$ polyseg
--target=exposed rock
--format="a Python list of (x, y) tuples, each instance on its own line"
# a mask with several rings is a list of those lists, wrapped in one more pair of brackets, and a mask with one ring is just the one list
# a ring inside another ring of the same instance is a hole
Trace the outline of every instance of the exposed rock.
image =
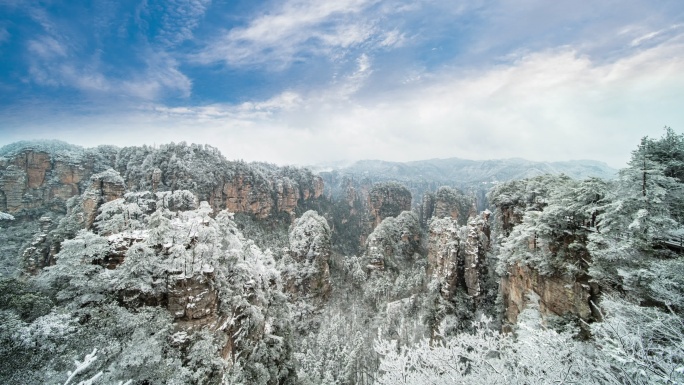
[(383, 220), (368, 237), (364, 259), (370, 271), (399, 270), (402, 266), (406, 266), (411, 264), (420, 257), (421, 249), (421, 231), (419, 219), (416, 213), (408, 211), (404, 211), (395, 218), (390, 217)]
[(485, 211), (480, 216), (474, 217), (468, 222), (468, 235), (465, 243), (464, 264), (464, 276), (466, 288), (469, 295), (474, 298), (479, 298), (482, 294), (484, 280), (487, 274), (486, 253), (489, 249), (490, 245), (490, 228), (488, 220), (490, 215), (489, 211)]
[(296, 296), (312, 297), (317, 301), (327, 299), (331, 290), (329, 264), (331, 252), (331, 232), (326, 219), (311, 210), (306, 212), (293, 223), (289, 236), (289, 259), (285, 258), (282, 262), (286, 284), (286, 290)]
[(27, 151), (19, 156), (15, 157), (13, 162), (15, 166), (25, 171), (27, 175), (27, 183), (26, 187), (32, 189), (36, 189), (44, 185), (46, 178), (46, 173), (51, 167), (50, 157), (47, 153), (41, 152)]
[(411, 209), (412, 196), (409, 190), (405, 187), (397, 183), (389, 182), (374, 185), (369, 192), (368, 205), (373, 222), (373, 228), (379, 225), (385, 218), (397, 216), (404, 211), (407, 211)]
[(24, 273), (33, 275), (38, 273), (42, 268), (53, 263), (53, 258), (56, 253), (54, 248), (48, 237), (49, 232), (53, 226), (52, 218), (46, 216), (39, 218), (40, 228), (40, 232), (36, 233), (28, 248), (23, 250), (22, 257), (23, 269)]
[(430, 193), (424, 193), (421, 204), (419, 210), (420, 214), (421, 226), (427, 227), (430, 220), (433, 216), (435, 207), (435, 198), (434, 194)]
[(496, 220), (500, 223), (502, 229), (505, 236), (508, 236), (515, 225), (521, 223), (524, 213), (524, 209), (517, 205), (507, 205), (505, 206), (497, 207), (497, 216)]
[(6, 169), (2, 170), (2, 174), (0, 178), (0, 188), (3, 193), (0, 210), (10, 213), (16, 213), (25, 208), (23, 198), (24, 194), (27, 189), (27, 180), (28, 180), (26, 171), (14, 165), (10, 165)]
[[(276, 206), (278, 211), (282, 212), (286, 212), (293, 215), (301, 195), (302, 199), (304, 195), (300, 193), (298, 185), (288, 178), (287, 178), (277, 180), (275, 184), (276, 200)], [(310, 196), (309, 190), (306, 190), (308, 195)]]
[(430, 193), (426, 193), (423, 197), (423, 201), (421, 205), (421, 224), (426, 225), (431, 217), (440, 218), (448, 217), (454, 219), (461, 225), (465, 225), (469, 216), (477, 213), (474, 211), (475, 203), (475, 198), (472, 196), (467, 196), (461, 191), (451, 187), (443, 186), (438, 189), (434, 194)]
[(237, 174), (234, 178), (225, 182), (221, 191), (225, 208), (232, 212), (242, 212), (252, 214), (259, 218), (267, 218), (273, 211), (274, 203), (267, 181), (260, 179), (250, 178), (250, 176), (242, 174)]
[(487, 277), (487, 271), (486, 254), (489, 248), (489, 212), (487, 211), (478, 216), (471, 218), (467, 227), (460, 227), (455, 219), (448, 217), (432, 219), (429, 226), (428, 251), (428, 274), (430, 278), (440, 280), (442, 296), (447, 299), (452, 298), (457, 289), (461, 288), (471, 297), (477, 300), (483, 296), (484, 284)]
[(91, 175), (114, 167), (125, 180), (126, 191), (160, 191), (191, 190), (201, 198), (209, 201), (215, 211), (226, 209), (235, 212), (248, 213), (262, 219), (282, 211), (293, 215), (303, 201), (321, 198), (324, 189), (323, 180), (309, 171), (290, 167), (279, 168), (275, 166), (226, 161), (217, 150), (208, 146), (177, 144), (164, 145), (158, 149), (150, 147), (105, 148), (85, 149), (63, 143), (51, 143), (31, 142), (5, 148), (5, 157), (0, 159), (0, 211), (16, 214), (26, 210), (53, 207), (63, 212), (66, 200), (90, 189)]
[(214, 190), (210, 197), (210, 202), (215, 209), (227, 209), (232, 212), (240, 212), (252, 214), (261, 219), (267, 218), (277, 212), (285, 212), (293, 216), (296, 209), (304, 200), (317, 199), (323, 194), (323, 183), (320, 177), (313, 177), (310, 185), (298, 183), (286, 177), (282, 178), (277, 177), (271, 180), (245, 172), (238, 172), (234, 177), (224, 182), (220, 190)]
[(111, 169), (94, 175), (90, 178), (90, 186), (83, 195), (82, 200), (84, 219), (84, 224), (86, 229), (90, 228), (93, 224), (99, 207), (104, 203), (112, 201), (123, 197), (125, 190), (125, 184), (123, 178), (114, 170)]
[(63, 154), (57, 155), (28, 146), (22, 150), (12, 153), (0, 163), (0, 209), (13, 213), (19, 213), (26, 210), (51, 207), (60, 210), (64, 210), (64, 202), (68, 199), (79, 194), (83, 187), (81, 182), (86, 182), (93, 172), (95, 166), (94, 153), (79, 158), (67, 156)]
[(441, 289), (443, 298), (451, 298), (459, 286), (459, 264), (463, 264), (461, 252), (462, 244), (459, 234), (460, 230), (458, 224), (453, 218), (448, 218), (434, 219), (430, 222), (428, 236), (428, 255), (427, 253), (428, 265), (427, 274), (430, 279), (436, 279), (442, 282)]
[(598, 287), (585, 282), (581, 282), (572, 277), (563, 275), (543, 276), (533, 269), (525, 266), (516, 265), (510, 267), (507, 276), (502, 277), (501, 284), (501, 292), (504, 303), (506, 321), (515, 324), (518, 316), (529, 300), (527, 294), (530, 290), (540, 297), (540, 311), (543, 317), (554, 315), (560, 316), (573, 315), (587, 321), (592, 319), (592, 309), (589, 302), (592, 297), (598, 294)]
[(218, 293), (210, 279), (204, 275), (199, 275), (191, 278), (185, 277), (171, 278), (172, 284), (168, 291), (168, 303), (167, 308), (174, 318), (178, 329), (188, 332), (198, 329), (205, 326), (216, 326), (218, 319)]

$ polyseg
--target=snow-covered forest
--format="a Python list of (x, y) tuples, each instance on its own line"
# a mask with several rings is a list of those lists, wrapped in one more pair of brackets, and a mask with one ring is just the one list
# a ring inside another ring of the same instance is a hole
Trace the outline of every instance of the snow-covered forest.
[(334, 194), (325, 192), (324, 179), (307, 169), (228, 160), (211, 146), (172, 144), (155, 147), (102, 147), (85, 149), (60, 142), (19, 142), (0, 150), (0, 384), (331, 384), (683, 384), (684, 375), (684, 136), (667, 127), (661, 138), (644, 138), (615, 179), (575, 179), (563, 174), (547, 174), (519, 180), (499, 181), (484, 196), (477, 190), (457, 190), (458, 181), (415, 196), (400, 182), (342, 180)]

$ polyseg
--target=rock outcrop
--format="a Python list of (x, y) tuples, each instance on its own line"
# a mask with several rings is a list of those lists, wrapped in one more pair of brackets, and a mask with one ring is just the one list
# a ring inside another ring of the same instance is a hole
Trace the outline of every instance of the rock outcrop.
[(430, 223), (428, 233), (428, 251), (427, 256), (428, 264), (427, 273), (429, 279), (441, 281), (441, 293), (444, 298), (451, 298), (459, 287), (461, 282), (459, 271), (462, 271), (463, 260), (462, 243), (460, 233), (460, 228), (455, 220), (451, 218), (435, 218)]
[(289, 234), (289, 246), (288, 255), (281, 262), (284, 274), (286, 290), (296, 297), (310, 298), (319, 303), (329, 297), (331, 289), (329, 265), (331, 253), (331, 232), (326, 220), (311, 209), (295, 220)]
[(94, 175), (90, 178), (90, 185), (83, 195), (82, 200), (85, 228), (91, 228), (96, 218), (99, 207), (103, 204), (123, 197), (125, 192), (125, 183), (123, 178), (114, 170), (111, 169)]
[[(587, 274), (588, 262), (592, 259), (586, 248), (586, 235), (579, 231), (567, 231), (556, 225), (552, 231), (539, 231), (549, 224), (540, 224), (539, 229), (523, 221), (523, 217), (538, 218), (547, 210), (550, 187), (558, 180), (553, 177), (539, 177), (526, 180), (509, 182), (500, 185), (490, 193), (492, 202), (496, 208), (496, 230), (505, 240), (505, 248), (498, 269), (501, 276), (500, 291), (504, 307), (504, 321), (515, 325), (519, 315), (531, 302), (539, 302), (538, 308), (542, 319), (557, 316), (578, 318), (587, 322), (597, 318), (592, 312), (590, 301), (599, 294), (599, 287), (591, 282)], [(571, 269), (564, 268), (563, 260), (574, 261)], [(524, 231), (518, 232), (514, 229), (520, 225)]]
[(0, 211), (17, 214), (33, 209), (51, 209), (64, 212), (66, 199), (79, 195), (92, 188), (90, 177), (111, 168), (123, 176), (125, 191), (174, 191), (183, 189), (193, 191), (200, 199), (209, 201), (216, 212), (223, 209), (251, 214), (261, 219), (282, 212), (294, 215), (296, 210), (304, 201), (318, 199), (324, 192), (323, 180), (305, 169), (239, 162), (229, 162), (215, 149), (208, 146), (177, 144), (164, 145), (159, 148), (146, 147), (128, 147), (120, 149), (105, 147), (86, 149), (60, 142), (25, 142), (3, 147), (0, 156)]
[(379, 225), (385, 218), (397, 216), (404, 211), (407, 211), (411, 209), (412, 196), (409, 190), (405, 187), (397, 183), (389, 182), (387, 183), (380, 183), (373, 186), (369, 192), (368, 205), (373, 223), (373, 228)]
[(5, 158), (0, 158), (0, 210), (15, 214), (32, 209), (50, 207), (63, 208), (64, 202), (69, 198), (80, 194), (84, 187), (84, 182), (93, 174), (94, 168), (93, 162), (86, 159), (72, 158), (54, 155), (47, 152), (34, 149), (28, 148), (22, 151)]
[(518, 316), (525, 308), (529, 301), (528, 293), (533, 292), (539, 297), (540, 311), (543, 317), (554, 316), (576, 316), (586, 321), (592, 320), (594, 315), (589, 301), (598, 294), (598, 287), (594, 284), (579, 281), (574, 277), (563, 275), (543, 276), (533, 269), (525, 266), (516, 265), (510, 267), (507, 276), (502, 277), (500, 286), (505, 310), (505, 321), (515, 325)]
[(219, 319), (218, 304), (218, 292), (210, 272), (205, 274), (189, 277), (171, 278), (172, 284), (168, 290), (168, 297), (167, 308), (174, 318), (177, 329), (186, 332), (190, 332), (198, 330), (204, 327), (208, 327), (217, 328)]
[(477, 301), (484, 295), (485, 282), (488, 274), (486, 254), (490, 247), (489, 212), (485, 212), (480, 215), (471, 217), (468, 226), (461, 227), (454, 218), (446, 217), (432, 219), (429, 226), (428, 241), (428, 279), (440, 281), (441, 295), (446, 299), (450, 299), (459, 288)]
[(391, 217), (385, 218), (368, 237), (364, 259), (366, 263), (366, 267), (371, 271), (384, 271), (386, 270), (397, 271), (403, 267), (409, 266), (419, 258), (421, 254), (421, 244), (422, 234), (418, 217), (416, 213), (408, 211), (404, 211), (395, 218)]
[(434, 194), (430, 193), (424, 194), (420, 210), (421, 212), (421, 223), (426, 226), (430, 218), (443, 218), (448, 217), (454, 219), (461, 225), (465, 225), (470, 216), (476, 214), (475, 207), (475, 198), (472, 196), (468, 196), (455, 188), (443, 186), (438, 189)]
[(53, 227), (53, 221), (51, 217), (46, 216), (39, 218), (40, 230), (41, 231), (36, 234), (28, 247), (22, 252), (22, 262), (24, 272), (32, 275), (37, 273), (43, 267), (52, 264), (56, 251), (56, 245), (49, 240), (48, 233)]
[(313, 176), (309, 183), (299, 183), (287, 177), (275, 176), (271, 179), (245, 172), (238, 172), (231, 178), (227, 179), (214, 188), (208, 200), (215, 209), (226, 209), (232, 212), (241, 213), (249, 213), (260, 219), (266, 218), (278, 212), (283, 212), (291, 215), (295, 215), (295, 211), (305, 200), (317, 199), (323, 194), (323, 183), (321, 177)]
[(468, 295), (476, 299), (480, 298), (483, 293), (483, 287), (487, 272), (486, 254), (490, 247), (490, 239), (491, 235), (489, 223), (490, 214), (488, 210), (478, 216), (474, 216), (469, 220), (467, 230), (468, 232), (465, 244), (464, 263), (464, 277)]

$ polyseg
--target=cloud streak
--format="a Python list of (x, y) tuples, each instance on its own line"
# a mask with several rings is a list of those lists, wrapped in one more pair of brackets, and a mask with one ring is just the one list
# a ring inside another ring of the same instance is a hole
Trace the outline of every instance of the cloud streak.
[(257, 65), (286, 66), (308, 55), (324, 55), (333, 58), (343, 54), (345, 50), (361, 46), (365, 44), (374, 47), (389, 47), (399, 45), (403, 40), (403, 35), (397, 30), (384, 31), (379, 22), (380, 13), (368, 11), (378, 4), (378, 0), (344, 0), (332, 2), (325, 2), (305, 0), (288, 0), (275, 12), (258, 15), (248, 22), (246, 26), (239, 26), (223, 32), (217, 39), (213, 40), (193, 58), (200, 63), (222, 62), (235, 66)]

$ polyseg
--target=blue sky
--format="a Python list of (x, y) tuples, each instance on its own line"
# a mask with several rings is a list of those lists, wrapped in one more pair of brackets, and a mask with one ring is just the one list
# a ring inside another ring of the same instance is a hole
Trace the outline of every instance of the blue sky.
[(361, 0), (316, 1), (106, 0), (90, 2), (0, 0), (0, 145), (26, 139), (54, 138), (85, 146), (112, 144), (121, 146), (186, 141), (216, 145), (227, 158), (301, 164), (358, 159), (412, 160), (453, 157), (476, 159), (519, 157), (535, 160), (597, 159), (621, 168), (642, 136), (660, 136), (665, 125), (684, 131), (684, 3), (680, 0), (545, 1), (541, 0), (405, 1)]

